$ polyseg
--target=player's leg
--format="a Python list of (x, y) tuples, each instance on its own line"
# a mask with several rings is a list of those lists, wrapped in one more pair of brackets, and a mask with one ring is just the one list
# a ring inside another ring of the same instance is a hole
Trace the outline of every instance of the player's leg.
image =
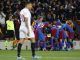
[(68, 46), (67, 39), (68, 36), (66, 31), (64, 31), (63, 38), (63, 42), (64, 42), (63, 46), (63, 50), (66, 50), (67, 52), (67, 46), (68, 48), (67, 44)]
[(32, 31), (29, 35), (30, 40), (31, 42), (31, 46), (32, 56), (32, 60), (34, 60), (41, 57), (36, 56), (35, 51), (35, 41), (36, 43), (34, 32)]
[(42, 57), (39, 56), (36, 56), (35, 49), (35, 41), (36, 43), (35, 38), (31, 38), (30, 40), (31, 42), (31, 46), (32, 56), (32, 60), (36, 60)]
[(62, 50), (63, 50), (63, 41), (62, 43), (63, 37), (63, 31), (59, 31), (61, 32), (58, 34), (60, 34), (59, 39), (59, 49)]
[(20, 39), (19, 43), (18, 41), (17, 52), (17, 57), (20, 57), (21, 53), (22, 43), (23, 45), (24, 39)]
[(73, 42), (74, 34), (75, 33), (71, 32), (69, 34), (69, 41), (70, 47), (69, 48), (70, 50), (73, 49)]
[(35, 38), (31, 38), (30, 41), (31, 39), (31, 46), (32, 56), (32, 60), (35, 60), (41, 57), (37, 56), (36, 57), (35, 50)]
[(63, 50), (63, 46), (62, 39), (60, 39), (59, 45), (59, 49), (62, 50)]
[[(21, 27), (19, 31), (20, 35), (19, 36), (20, 39), (18, 43), (17, 50), (17, 56), (20, 57), (21, 53), (20, 55), (21, 52), (21, 48), (23, 43), (24, 43), (26, 37), (27, 39), (27, 32), (26, 28)], [(23, 29), (22, 30), (22, 28), (23, 28)]]
[(31, 45), (32, 57), (35, 57), (35, 38), (31, 38), (30, 41), (31, 39)]
[(35, 36), (33, 31), (29, 34), (30, 42), (31, 40), (31, 45), (32, 57), (35, 57)]

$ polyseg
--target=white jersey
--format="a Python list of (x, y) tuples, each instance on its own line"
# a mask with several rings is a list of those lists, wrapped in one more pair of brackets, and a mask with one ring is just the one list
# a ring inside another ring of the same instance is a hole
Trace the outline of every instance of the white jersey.
[[(31, 14), (29, 10), (30, 9), (25, 8), (21, 10), (20, 13), (20, 18), (21, 22), (20, 29), (20, 38), (33, 37), (34, 37), (34, 35), (31, 25)], [(29, 24), (26, 24), (30, 27), (28, 29), (25, 22), (25, 17), (29, 18), (28, 19), (27, 23)], [(30, 34), (28, 37), (27, 34), (29, 30)]]
[(29, 30), (30, 28), (31, 30), (31, 14), (29, 10), (30, 9), (25, 8), (21, 10), (20, 14), (21, 26), (21, 27), (25, 27), (26, 26), (25, 21), (25, 17), (29, 18), (28, 19)]

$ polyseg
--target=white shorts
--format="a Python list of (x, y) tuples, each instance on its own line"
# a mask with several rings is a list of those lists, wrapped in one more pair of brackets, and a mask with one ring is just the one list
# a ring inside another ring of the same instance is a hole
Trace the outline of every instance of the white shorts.
[(25, 27), (20, 27), (19, 32), (20, 33), (19, 37), (22, 38), (35, 38), (35, 36), (33, 31), (33, 29), (29, 35), (28, 34), (28, 29)]

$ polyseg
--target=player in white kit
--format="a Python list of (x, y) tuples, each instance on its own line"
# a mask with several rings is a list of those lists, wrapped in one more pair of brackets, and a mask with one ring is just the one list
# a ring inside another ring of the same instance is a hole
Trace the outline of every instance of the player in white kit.
[(21, 54), (21, 49), (22, 45), (24, 42), (24, 41), (28, 39), (29, 36), (31, 43), (31, 45), (32, 57), (35, 58), (35, 38), (34, 33), (32, 29), (31, 22), (31, 15), (30, 11), (32, 8), (32, 3), (28, 2), (30, 3), (26, 3), (25, 5), (25, 9), (24, 7), (20, 12), (20, 17), (21, 23), (19, 31), (20, 33), (20, 40), (18, 44), (17, 51), (17, 60), (21, 60), (21, 55), (20, 52)]

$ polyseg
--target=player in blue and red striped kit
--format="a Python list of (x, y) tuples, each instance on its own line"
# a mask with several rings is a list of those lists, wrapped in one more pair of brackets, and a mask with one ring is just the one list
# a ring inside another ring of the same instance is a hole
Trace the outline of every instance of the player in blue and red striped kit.
[(72, 27), (69, 27), (71, 26), (67, 23), (66, 22), (63, 26), (63, 30), (64, 28), (67, 32), (67, 36), (68, 38), (67, 43), (68, 41), (67, 45), (68, 49), (71, 48), (69, 49), (73, 48), (73, 45), (72, 40), (74, 37), (74, 31)]

